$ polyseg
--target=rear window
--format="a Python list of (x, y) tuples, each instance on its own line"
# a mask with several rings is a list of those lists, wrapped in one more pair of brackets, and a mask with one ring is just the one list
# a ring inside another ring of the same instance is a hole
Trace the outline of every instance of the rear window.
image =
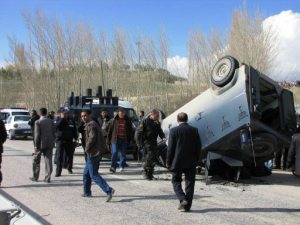
[(15, 120), (15, 122), (20, 121), (29, 121), (30, 120), (30, 116), (15, 116), (14, 122)]
[(30, 115), (29, 112), (12, 112), (12, 116), (19, 115)]

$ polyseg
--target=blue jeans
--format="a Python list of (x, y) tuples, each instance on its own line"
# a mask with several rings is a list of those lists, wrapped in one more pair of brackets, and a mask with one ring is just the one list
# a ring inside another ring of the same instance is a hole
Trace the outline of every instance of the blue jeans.
[(91, 186), (92, 180), (107, 194), (111, 192), (111, 188), (110, 187), (104, 179), (100, 176), (98, 172), (100, 163), (100, 155), (93, 157), (87, 159), (86, 165), (83, 172), (83, 178), (84, 190), (84, 194), (91, 195)]
[(119, 139), (118, 137), (117, 142), (117, 143), (112, 144), (112, 152), (111, 167), (115, 169), (117, 168), (118, 153), (120, 152), (120, 168), (125, 168), (126, 160), (126, 153), (128, 146), (126, 139)]

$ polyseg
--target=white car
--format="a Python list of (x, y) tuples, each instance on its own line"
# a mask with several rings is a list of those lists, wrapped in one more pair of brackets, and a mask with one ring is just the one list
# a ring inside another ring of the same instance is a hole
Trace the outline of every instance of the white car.
[(26, 138), (30, 136), (32, 136), (32, 132), (31, 128), (28, 124), (29, 119), (30, 121), (30, 116), (28, 115), (15, 115), (17, 116), (12, 116), (8, 118), (5, 125), (8, 135), (9, 139), (12, 140), (18, 137)]
[(4, 123), (6, 123), (9, 117), (17, 115), (28, 115), (29, 117), (30, 113), (28, 110), (21, 108), (10, 108), (8, 109), (4, 109), (0, 110), (0, 115), (1, 121), (2, 119)]

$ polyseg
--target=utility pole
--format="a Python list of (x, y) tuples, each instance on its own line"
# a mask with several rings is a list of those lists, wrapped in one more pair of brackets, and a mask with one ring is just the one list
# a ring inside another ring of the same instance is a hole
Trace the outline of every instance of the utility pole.
[(104, 76), (103, 65), (103, 61), (102, 60), (100, 61), (101, 65), (100, 63), (101, 68), (102, 82), (102, 84), (103, 90), (107, 90), (105, 88)]
[[(138, 77), (140, 83), (141, 80), (140, 71), (141, 67), (140, 69), (141, 65), (141, 61), (140, 48), (142, 43), (139, 41), (136, 42), (136, 43), (138, 50)], [(139, 99), (140, 95), (139, 86), (137, 86), (137, 104), (138, 102), (137, 107), (139, 111), (140, 109), (140, 97)]]
[(142, 43), (139, 41), (137, 41), (136, 44), (138, 48), (138, 64), (140, 67), (141, 64), (141, 62), (140, 59), (141, 61), (140, 57), (141, 59), (140, 54), (140, 48)]

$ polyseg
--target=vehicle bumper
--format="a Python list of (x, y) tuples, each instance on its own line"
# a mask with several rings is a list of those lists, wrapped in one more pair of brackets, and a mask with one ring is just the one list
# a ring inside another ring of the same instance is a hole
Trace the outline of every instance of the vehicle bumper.
[(13, 136), (23, 136), (21, 137), (28, 136), (32, 136), (32, 132), (31, 129), (13, 129), (15, 130), (11, 130)]

